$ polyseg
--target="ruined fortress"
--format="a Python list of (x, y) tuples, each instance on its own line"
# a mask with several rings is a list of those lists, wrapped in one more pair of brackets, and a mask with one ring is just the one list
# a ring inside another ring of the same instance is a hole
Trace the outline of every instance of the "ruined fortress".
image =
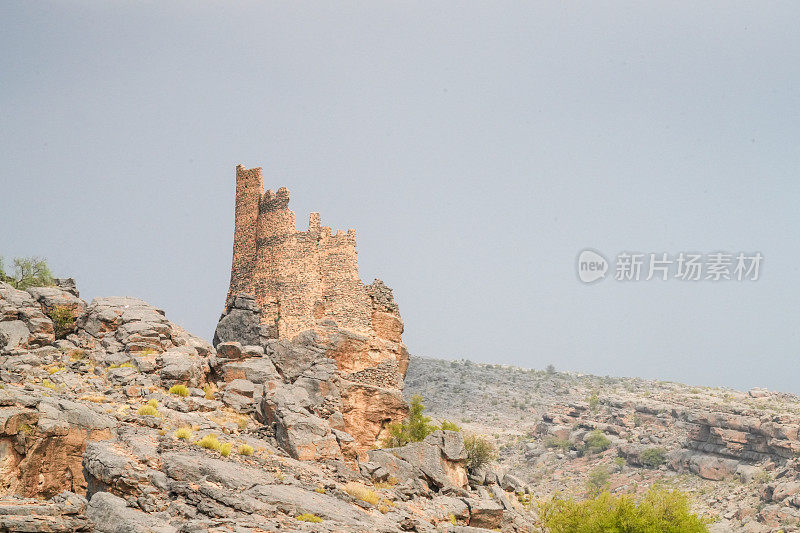
[(341, 328), (365, 335), (374, 334), (394, 342), (401, 342), (402, 324), (397, 307), (381, 282), (364, 286), (358, 275), (355, 229), (333, 233), (330, 227), (320, 227), (320, 213), (310, 213), (308, 231), (297, 231), (294, 213), (288, 209), (289, 191), (285, 188), (263, 192), (262, 168), (245, 169), (241, 164), (236, 168), (236, 196), (234, 246), (228, 301), (234, 295), (244, 293), (253, 295), (262, 310), (262, 321), (273, 327), (275, 338), (292, 338), (302, 331), (315, 328), (321, 322), (332, 320)]
[(380, 279), (366, 285), (360, 280), (358, 272), (355, 230), (333, 232), (330, 227), (321, 226), (319, 213), (310, 213), (308, 231), (297, 231), (294, 213), (288, 209), (289, 191), (285, 188), (264, 191), (262, 168), (248, 169), (239, 164), (236, 170), (235, 230), (230, 284), (225, 309), (230, 310), (239, 295), (251, 295), (260, 309), (260, 320), (269, 338), (289, 341), (310, 330), (327, 348), (327, 355), (335, 361), (341, 380), (342, 412), (347, 430), (362, 444), (372, 444), (385, 430), (388, 422), (399, 420), (406, 411), (401, 392), (408, 363), (408, 353), (402, 341), (403, 324), (391, 291)]

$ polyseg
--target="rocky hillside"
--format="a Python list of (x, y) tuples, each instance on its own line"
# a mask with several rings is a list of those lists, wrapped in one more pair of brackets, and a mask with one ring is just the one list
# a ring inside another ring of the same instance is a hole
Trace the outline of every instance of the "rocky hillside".
[(457, 361), (411, 358), (406, 383), (406, 396), (420, 394), (433, 417), (454, 421), (466, 431), (489, 435), (499, 447), (501, 469), (520, 481), (536, 499), (549, 497), (560, 491), (580, 497), (593, 488), (606, 484), (613, 492), (642, 491), (656, 482), (684, 489), (692, 495), (696, 511), (713, 518), (712, 531), (799, 531), (800, 522), (800, 443), (797, 430), (800, 423), (800, 397), (757, 389), (746, 392), (639, 379), (603, 377)]
[[(384, 392), (380, 374), (350, 386), (351, 367), (341, 371), (336, 358), (342, 337), (331, 324), (324, 338), (313, 331), (289, 341), (260, 336), (258, 309), (252, 300), (237, 297), (220, 324), (216, 348), (166, 319), (164, 312), (136, 298), (100, 298), (84, 303), (73, 283), (62, 279), (57, 286), (19, 290), (0, 282), (0, 531), (194, 532), (249, 531), (432, 531), (477, 532), (482, 530), (533, 531), (533, 518), (519, 501), (513, 477), (489, 469), (480, 482), (467, 478), (465, 467), (467, 457), (461, 433), (439, 430), (420, 442), (390, 449), (364, 449), (358, 438), (374, 438), (397, 413), (396, 388)], [(341, 401), (355, 389), (362, 401)], [(364, 427), (352, 429), (352, 420), (361, 420)], [(359, 346), (358, 339), (347, 339), (348, 346)]]

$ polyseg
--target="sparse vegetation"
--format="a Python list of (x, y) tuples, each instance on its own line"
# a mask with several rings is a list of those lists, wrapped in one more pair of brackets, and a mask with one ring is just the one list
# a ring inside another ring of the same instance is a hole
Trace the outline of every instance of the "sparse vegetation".
[(355, 498), (373, 505), (378, 505), (380, 498), (376, 492), (370, 489), (361, 483), (350, 481), (343, 488), (344, 491), (354, 498)]
[(431, 423), (431, 418), (423, 414), (425, 407), (421, 396), (416, 395), (412, 397), (409, 408), (409, 417), (404, 420), (400, 423), (391, 424), (389, 428), (390, 435), (384, 442), (384, 447), (396, 447), (403, 446), (411, 442), (418, 442), (423, 440), (431, 433), (440, 428)]
[(197, 445), (203, 448), (212, 450), (216, 451), (220, 451), (221, 444), (218, 439), (216, 435), (209, 433), (196, 442)]
[(566, 453), (573, 449), (574, 449), (574, 444), (568, 439), (556, 437), (557, 436), (549, 435), (545, 440), (545, 446), (549, 448), (555, 448), (561, 451), (562, 453)]
[(497, 459), (498, 453), (496, 448), (493, 443), (483, 436), (475, 435), (466, 435), (464, 438), (464, 443), (467, 454), (467, 469), (471, 472), (486, 464)]
[(176, 384), (169, 389), (169, 393), (182, 397), (186, 397), (189, 396), (190, 392), (187, 386), (182, 384)]
[(295, 518), (299, 521), (314, 523), (319, 523), (323, 522), (323, 519), (311, 513), (303, 513)]
[(447, 420), (443, 420), (439, 428), (439, 429), (452, 431), (459, 432), (460, 432), (461, 427), (456, 424)]
[(50, 311), (49, 316), (53, 322), (55, 335), (56, 339), (64, 339), (70, 334), (74, 332), (76, 319), (75, 313), (73, 309), (67, 306), (56, 306)]
[(610, 474), (606, 466), (600, 465), (589, 472), (588, 478), (586, 483), (587, 485), (587, 491), (592, 495), (597, 495), (609, 488), (609, 480)]
[(216, 386), (210, 383), (208, 383), (203, 387), (204, 395), (205, 399), (213, 400), (215, 398)]
[(188, 440), (192, 438), (193, 434), (191, 428), (187, 427), (182, 427), (174, 432), (174, 436), (178, 439), (184, 440)]
[(665, 533), (707, 533), (706, 521), (691, 512), (687, 494), (676, 490), (672, 491), (661, 488), (651, 488), (638, 503), (631, 495), (614, 496), (607, 492), (603, 492), (592, 498), (582, 501), (557, 497), (539, 504), (539, 515), (543, 527), (551, 533), (585, 533), (626, 532), (635, 533), (642, 532)]
[(585, 450), (590, 453), (601, 453), (610, 447), (611, 441), (599, 430), (595, 429), (584, 438)]
[(661, 447), (651, 447), (643, 450), (640, 456), (640, 459), (643, 465), (649, 468), (657, 468), (666, 462), (665, 453), (666, 455), (666, 450)]
[(254, 452), (254, 451), (253, 447), (247, 444), (242, 444), (238, 447), (238, 451), (237, 449), (239, 455), (248, 456), (252, 456)]
[(594, 412), (598, 409), (600, 402), (599, 396), (597, 391), (593, 391), (587, 398), (587, 402), (590, 410)]
[(155, 406), (148, 404), (142, 406), (137, 410), (137, 414), (143, 416), (159, 416), (159, 412)]
[(220, 443), (219, 448), (219, 450), (220, 454), (224, 457), (228, 457), (230, 454), (232, 450), (232, 444), (230, 443)]

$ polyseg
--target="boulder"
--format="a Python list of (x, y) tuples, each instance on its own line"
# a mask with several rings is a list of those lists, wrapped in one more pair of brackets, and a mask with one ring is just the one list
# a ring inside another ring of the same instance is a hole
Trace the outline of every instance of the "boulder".
[(176, 533), (177, 529), (165, 521), (143, 511), (129, 507), (124, 499), (107, 492), (98, 492), (92, 496), (87, 509), (87, 514), (94, 524), (96, 533)]

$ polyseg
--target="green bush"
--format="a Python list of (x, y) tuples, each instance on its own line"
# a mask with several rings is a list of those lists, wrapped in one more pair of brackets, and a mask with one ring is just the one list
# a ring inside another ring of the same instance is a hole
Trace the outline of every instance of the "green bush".
[(137, 412), (138, 415), (147, 416), (158, 416), (159, 414), (157, 408), (149, 404), (147, 405), (140, 406)]
[(549, 448), (556, 448), (564, 453), (568, 452), (574, 448), (573, 443), (566, 439), (551, 435), (545, 438), (545, 446)]
[(476, 435), (468, 435), (464, 437), (464, 444), (467, 454), (467, 470), (472, 471), (488, 463), (497, 459), (498, 455), (497, 450), (492, 442), (484, 437)]
[(640, 456), (640, 459), (643, 465), (650, 468), (657, 468), (666, 462), (665, 453), (666, 455), (666, 449), (659, 447), (651, 447), (643, 450)]
[(74, 310), (67, 306), (56, 306), (50, 311), (49, 316), (53, 322), (55, 335), (56, 339), (64, 339), (68, 335), (74, 332), (76, 319)]
[(169, 389), (169, 393), (177, 395), (181, 397), (185, 397), (189, 396), (190, 392), (187, 386), (180, 384), (176, 384)]
[(441, 431), (442, 430), (446, 430), (458, 432), (460, 431), (460, 427), (456, 424), (452, 422), (445, 420), (443, 420), (440, 426)]
[(37, 257), (30, 257), (26, 258), (15, 258), (13, 262), (14, 268), (13, 273), (9, 275), (5, 273), (2, 262), (2, 258), (0, 258), (0, 281), (4, 281), (21, 290), (37, 286), (48, 286), (53, 284), (53, 278), (49, 268), (45, 260)]
[(403, 446), (411, 442), (418, 442), (423, 440), (431, 433), (439, 429), (439, 427), (431, 423), (431, 418), (423, 414), (424, 408), (422, 396), (416, 395), (411, 398), (409, 413), (409, 417), (404, 420), (400, 423), (394, 423), (389, 426), (390, 435), (385, 440), (383, 444), (386, 447), (398, 447)]
[(611, 444), (611, 442), (601, 431), (596, 429), (589, 433), (584, 439), (585, 451), (592, 453), (599, 453), (609, 448)]
[(609, 479), (610, 475), (607, 467), (601, 465), (590, 471), (587, 481), (587, 489), (590, 494), (597, 495), (609, 488)]
[(563, 499), (557, 496), (539, 504), (539, 515), (542, 526), (551, 533), (638, 533), (642, 532), (663, 533), (707, 533), (707, 521), (690, 512), (687, 494), (680, 491), (671, 491), (660, 488), (651, 488), (641, 500), (636, 502), (631, 495), (614, 496), (607, 492), (603, 492), (595, 497), (582, 501), (571, 499)]

